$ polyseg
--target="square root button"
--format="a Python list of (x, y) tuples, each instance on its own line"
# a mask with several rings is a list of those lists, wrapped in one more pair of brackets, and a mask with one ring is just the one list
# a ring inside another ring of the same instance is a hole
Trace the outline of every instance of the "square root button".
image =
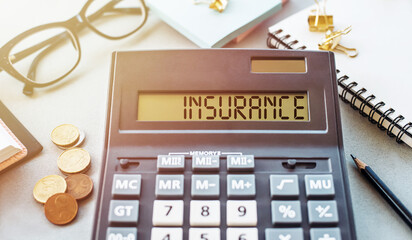
[(251, 174), (246, 175), (242, 175), (238, 174), (240, 175), (227, 175), (227, 194), (228, 198), (233, 199), (242, 199), (253, 198), (256, 196), (255, 175)]
[(237, 172), (241, 171), (243, 172), (248, 171), (246, 172), (251, 172), (253, 171), (255, 166), (254, 155), (228, 155), (227, 158), (227, 171), (232, 172)]
[(172, 199), (180, 199), (183, 197), (184, 191), (184, 175), (157, 175), (156, 178), (156, 185), (155, 194), (157, 198)]
[(272, 198), (297, 198), (299, 195), (298, 175), (270, 175), (270, 193)]
[(158, 155), (157, 164), (157, 171), (160, 172), (167, 172), (171, 171), (178, 172), (183, 172), (185, 168), (185, 156), (183, 155)]

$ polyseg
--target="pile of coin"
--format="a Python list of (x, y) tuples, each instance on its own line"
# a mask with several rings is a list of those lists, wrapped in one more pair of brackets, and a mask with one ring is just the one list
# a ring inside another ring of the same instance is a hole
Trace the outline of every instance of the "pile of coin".
[(36, 201), (44, 204), (44, 209), (46, 217), (49, 221), (57, 225), (62, 225), (67, 224), (74, 220), (78, 211), (78, 206), (77, 201), (87, 198), (91, 193), (93, 189), (93, 182), (90, 177), (84, 174), (91, 166), (91, 158), (89, 153), (85, 150), (78, 147), (84, 142), (85, 134), (76, 127), (70, 124), (66, 124), (56, 127), (51, 134), (51, 139), (54, 144), (65, 151), (60, 154), (57, 163), (58, 167), (63, 174), (67, 175), (66, 179), (58, 175), (51, 175), (44, 177), (37, 182), (33, 190), (33, 195)]
[(71, 124), (64, 124), (57, 127), (52, 131), (51, 135), (51, 139), (54, 144), (60, 148), (64, 150), (67, 149), (80, 146), (84, 141), (85, 139), (85, 133), (73, 125)]

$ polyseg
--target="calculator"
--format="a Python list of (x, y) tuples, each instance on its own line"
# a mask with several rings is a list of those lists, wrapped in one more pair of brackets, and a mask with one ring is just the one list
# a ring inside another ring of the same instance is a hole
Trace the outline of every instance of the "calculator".
[(114, 52), (113, 56), (109, 91), (104, 155), (92, 239), (121, 240), (332, 240), (351, 240), (356, 238), (343, 146), (334, 57), (333, 52), (308, 51), (232, 49), (199, 49)]

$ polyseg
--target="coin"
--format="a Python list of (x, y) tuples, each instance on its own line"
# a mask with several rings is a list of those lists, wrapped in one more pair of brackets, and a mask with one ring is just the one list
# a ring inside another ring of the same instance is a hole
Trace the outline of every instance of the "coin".
[(66, 146), (67, 147), (62, 146), (58, 146), (57, 144), (57, 147), (63, 150), (66, 150), (72, 148), (78, 147), (82, 145), (86, 137), (86, 135), (84, 131), (80, 130), (79, 131), (80, 134), (78, 140), (74, 145)]
[(78, 173), (80, 174), (74, 174), (67, 177), (66, 176), (67, 189), (67, 193), (73, 196), (76, 200), (80, 200), (86, 198), (92, 192), (93, 188), (93, 183), (92, 179), (88, 176), (84, 174)]
[(69, 223), (76, 217), (78, 210), (78, 205), (76, 199), (69, 194), (65, 193), (57, 193), (48, 199), (44, 206), (45, 215), (48, 220), (54, 224), (59, 225), (63, 225)]
[(50, 175), (45, 177), (44, 177), (37, 182), (34, 187), (33, 191), (33, 195), (36, 201), (40, 202), (41, 203), (45, 203), (48, 199), (48, 198), (57, 193), (63, 193), (66, 191), (67, 187), (66, 181), (63, 177), (56, 175)]
[(51, 138), (52, 142), (58, 146), (63, 147), (68, 147), (73, 145), (77, 143), (79, 139), (80, 135), (78, 128), (70, 124), (64, 124), (57, 127), (53, 130), (51, 134)]
[(81, 148), (74, 148), (64, 151), (59, 157), (57, 163), (58, 166), (61, 171), (66, 174), (72, 174), (79, 173), (87, 171), (91, 164), (91, 160), (90, 155), (87, 151)]

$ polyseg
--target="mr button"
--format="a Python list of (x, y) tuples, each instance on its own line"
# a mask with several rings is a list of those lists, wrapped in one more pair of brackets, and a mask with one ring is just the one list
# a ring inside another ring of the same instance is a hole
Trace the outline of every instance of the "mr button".
[(253, 155), (228, 155), (227, 158), (227, 169), (229, 172), (246, 171), (253, 171), (255, 166), (254, 157)]
[(305, 178), (305, 183), (306, 193), (308, 197), (325, 196), (334, 196), (335, 194), (333, 179), (332, 175), (306, 175)]
[(141, 175), (135, 174), (114, 174), (113, 181), (112, 189), (112, 193), (113, 197), (128, 197), (132, 198), (136, 197), (136, 198), (140, 197), (141, 187)]
[(156, 185), (155, 194), (157, 198), (174, 199), (178, 199), (183, 197), (184, 191), (184, 175), (157, 175), (156, 178)]

